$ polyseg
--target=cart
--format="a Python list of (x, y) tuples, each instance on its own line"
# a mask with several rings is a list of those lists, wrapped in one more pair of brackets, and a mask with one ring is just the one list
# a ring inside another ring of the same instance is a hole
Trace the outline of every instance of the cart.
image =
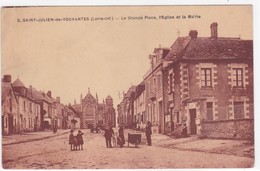
[(129, 143), (130, 143), (134, 145), (136, 146), (134, 147), (138, 147), (138, 146), (141, 142), (141, 134), (139, 133), (128, 133), (128, 146), (129, 148)]

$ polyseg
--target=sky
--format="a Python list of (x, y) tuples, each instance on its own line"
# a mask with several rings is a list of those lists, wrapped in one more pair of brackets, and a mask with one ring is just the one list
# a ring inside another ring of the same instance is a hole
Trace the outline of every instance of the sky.
[[(188, 36), (189, 30), (198, 30), (198, 36), (205, 37), (210, 37), (210, 24), (214, 22), (218, 22), (218, 35), (221, 37), (239, 37), (242, 39), (253, 39), (253, 33), (252, 26), (253, 22), (251, 6), (135, 6), (125, 6), (115, 7), (43, 7), (9, 8), (2, 9), (2, 52), (1, 71), (2, 77), (6, 74), (11, 74), (13, 81), (18, 78), (27, 86), (31, 85), (37, 89), (46, 92), (51, 89), (53, 97), (61, 96), (61, 101), (66, 104), (74, 102), (74, 98), (78, 103), (81, 93), (85, 96), (89, 88), (93, 96), (97, 94), (100, 102), (110, 94), (114, 100), (114, 108), (122, 99), (122, 93), (127, 91), (131, 85), (138, 85), (143, 79), (143, 77), (150, 67), (149, 56), (157, 46), (170, 47), (174, 42), (178, 36)], [(24, 22), (17, 22), (30, 19), (63, 18), (74, 18), (76, 17), (87, 17), (91, 20), (91, 17), (113, 17), (115, 20), (84, 21)], [(129, 17), (154, 16), (158, 19), (129, 20), (121, 20), (125, 17)], [(201, 16), (192, 19), (184, 18), (177, 19), (176, 16), (186, 16), (188, 15)], [(174, 19), (159, 19), (161, 15), (168, 16), (174, 16)]]

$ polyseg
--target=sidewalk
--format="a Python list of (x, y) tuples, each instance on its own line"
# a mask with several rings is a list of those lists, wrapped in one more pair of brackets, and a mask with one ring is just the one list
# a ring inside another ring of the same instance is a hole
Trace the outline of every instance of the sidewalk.
[(32, 132), (28, 132), (20, 134), (16, 134), (12, 135), (2, 136), (2, 146), (14, 144), (17, 144), (25, 142), (34, 141), (49, 138), (56, 136), (62, 135), (68, 133), (69, 133), (70, 130), (68, 129), (65, 130), (61, 129), (57, 129), (59, 130), (55, 133), (54, 133), (50, 130), (46, 131)]
[[(161, 134), (152, 134), (152, 145), (154, 146), (158, 146), (164, 148), (169, 148), (176, 149), (184, 151), (194, 151), (210, 153), (223, 154), (239, 156), (246, 157), (254, 158), (254, 142), (249, 140), (242, 140), (222, 139), (218, 139), (206, 138), (202, 139), (197, 136), (191, 136), (184, 138), (176, 138)], [(126, 133), (131, 132), (141, 133), (142, 135), (142, 140), (141, 145), (147, 145), (145, 133), (140, 131), (127, 130)]]

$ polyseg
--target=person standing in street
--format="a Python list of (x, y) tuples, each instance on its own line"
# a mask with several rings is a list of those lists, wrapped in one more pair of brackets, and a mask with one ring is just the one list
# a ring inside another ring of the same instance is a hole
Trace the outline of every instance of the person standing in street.
[(83, 133), (80, 131), (82, 130), (78, 130), (77, 138), (77, 142), (79, 147), (79, 151), (80, 149), (83, 150), (83, 146), (84, 142), (83, 139), (83, 135), (82, 137)]
[(104, 134), (106, 142), (107, 149), (108, 148), (112, 148), (111, 141), (112, 136), (114, 135), (114, 131), (113, 131), (112, 127), (109, 126), (106, 130), (105, 128), (105, 134)]
[(73, 130), (70, 131), (69, 139), (69, 143), (71, 147), (71, 151), (75, 150), (74, 149), (74, 143), (75, 143), (74, 139)]
[(184, 119), (182, 129), (182, 133), (181, 133), (183, 137), (187, 137), (187, 125), (185, 120)]
[(151, 125), (152, 127), (151, 122), (147, 121), (146, 128), (146, 135), (148, 146), (151, 146), (152, 142), (151, 144), (151, 136), (152, 132), (151, 127)]
[(124, 131), (123, 126), (120, 126), (119, 131), (118, 129), (119, 135), (119, 137), (121, 140), (120, 144), (119, 144), (121, 148), (122, 148), (125, 143)]

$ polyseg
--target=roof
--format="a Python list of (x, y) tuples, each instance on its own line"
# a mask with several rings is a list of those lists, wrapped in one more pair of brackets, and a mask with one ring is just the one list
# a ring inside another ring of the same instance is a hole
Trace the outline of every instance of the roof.
[(186, 58), (192, 59), (197, 58), (205, 59), (205, 58), (209, 59), (216, 58), (221, 59), (242, 58), (252, 58), (253, 56), (253, 41), (251, 40), (245, 40), (229, 38), (224, 39), (218, 38), (220, 39), (215, 40), (208, 38), (199, 38), (195, 39), (192, 39), (189, 44), (185, 51), (185, 53), (183, 57)]
[(13, 84), (13, 87), (25, 87), (25, 86), (21, 81), (19, 78), (15, 80)]
[(170, 49), (171, 49), (167, 56), (166, 55), (166, 59), (173, 59), (177, 54), (181, 53), (184, 48), (186, 47), (189, 42), (190, 42), (191, 38), (192, 37), (188, 36), (186, 37), (178, 37), (171, 47)]
[(128, 90), (125, 96), (125, 97), (129, 97), (130, 98), (133, 91), (134, 93), (136, 86), (131, 86)]
[(172, 44), (171, 50), (167, 56), (166, 58), (169, 59), (173, 60), (178, 58), (183, 59), (237, 59), (252, 58), (253, 56), (253, 41), (251, 40), (244, 40), (237, 38), (221, 38), (214, 39), (206, 37), (191, 38), (189, 37), (180, 37), (182, 38), (177, 38), (173, 45)]
[(71, 106), (73, 107), (72, 108), (76, 110), (78, 112), (82, 111), (81, 110), (81, 105), (79, 104), (75, 104)]
[(43, 95), (44, 93), (42, 91), (38, 91), (34, 88), (32, 88), (32, 94), (35, 99), (35, 100), (40, 101), (44, 100), (45, 101), (49, 103), (52, 103), (52, 101), (50, 98), (49, 99), (45, 93), (45, 96)]
[(75, 115), (73, 116), (80, 118), (80, 112), (78, 111), (74, 108), (72, 107), (74, 106), (68, 106), (67, 110), (73, 114), (71, 115)]
[[(88, 92), (84, 98), (83, 97), (83, 101), (97, 102), (96, 101), (96, 100), (92, 94), (90, 92), (90, 88), (88, 88)], [(97, 97), (97, 94), (96, 95)]]
[(143, 80), (136, 88), (136, 91), (134, 99), (137, 99), (142, 93), (143, 92), (145, 91), (145, 85)]

